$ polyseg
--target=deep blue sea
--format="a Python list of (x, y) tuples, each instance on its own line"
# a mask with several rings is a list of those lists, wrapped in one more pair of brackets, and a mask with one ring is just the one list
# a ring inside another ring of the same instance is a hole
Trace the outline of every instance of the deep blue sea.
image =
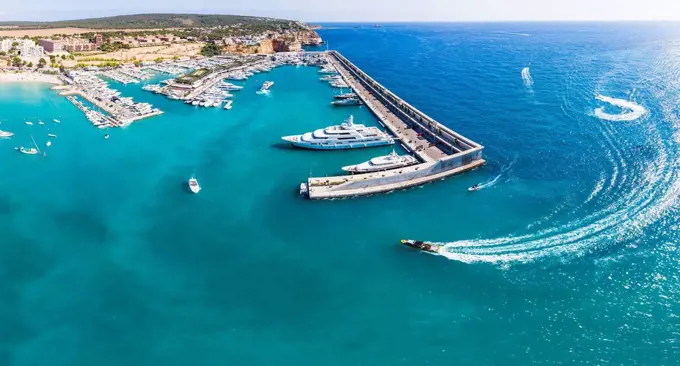
[[(306, 177), (340, 173), (340, 167), (390, 152), (389, 148), (332, 152), (299, 151), (282, 144), (279, 137), (336, 124), (353, 112), (358, 123), (377, 123), (366, 109), (332, 109), (332, 88), (319, 82), (317, 68), (283, 67), (247, 80), (230, 111), (194, 108), (141, 90), (141, 85), (111, 84), (125, 95), (161, 108), (166, 114), (106, 132), (93, 128), (77, 108), (42, 84), (0, 84), (0, 129), (15, 132), (16, 137), (0, 141), (0, 366), (238, 365), (672, 365), (680, 360), (680, 255), (678, 247), (680, 176), (680, 24), (616, 23), (498, 24), (385, 24), (381, 26), (330, 23), (320, 33), (329, 44), (397, 94), (441, 122), (485, 146), (486, 166), (473, 172), (411, 190), (351, 200), (309, 201), (298, 196), (297, 187)], [(440, 256), (419, 253), (397, 244), (402, 237), (447, 243)], [(31, 135), (47, 156), (17, 154), (13, 147), (31, 144)], [(185, 181), (194, 174), (204, 189), (197, 195), (188, 194)], [(269, 97), (254, 94), (265, 79), (276, 82)], [(466, 188), (478, 182), (484, 189), (470, 194)], [(59, 136), (46, 148), (48, 132)]]

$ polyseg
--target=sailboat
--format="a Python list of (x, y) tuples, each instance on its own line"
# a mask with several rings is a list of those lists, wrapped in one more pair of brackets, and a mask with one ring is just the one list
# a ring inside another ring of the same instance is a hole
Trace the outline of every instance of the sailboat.
[(19, 148), (19, 152), (30, 155), (35, 155), (39, 153), (39, 150), (37, 149), (37, 145), (32, 135), (31, 134), (31, 139), (35, 147), (31, 147), (27, 149), (23, 147), (23, 146)]

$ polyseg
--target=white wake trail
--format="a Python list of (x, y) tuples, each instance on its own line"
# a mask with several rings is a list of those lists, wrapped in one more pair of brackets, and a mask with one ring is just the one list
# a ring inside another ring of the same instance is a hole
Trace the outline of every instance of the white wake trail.
[(522, 79), (524, 83), (527, 88), (531, 88), (533, 86), (534, 82), (532, 77), (530, 71), (529, 67), (526, 67), (522, 69), (521, 74)]
[(601, 101), (625, 110), (624, 112), (617, 114), (612, 114), (605, 112), (604, 107), (597, 107), (594, 112), (595, 116), (601, 119), (609, 121), (633, 121), (643, 116), (647, 111), (644, 107), (631, 101), (627, 100), (614, 98), (598, 94), (596, 94), (595, 98)]

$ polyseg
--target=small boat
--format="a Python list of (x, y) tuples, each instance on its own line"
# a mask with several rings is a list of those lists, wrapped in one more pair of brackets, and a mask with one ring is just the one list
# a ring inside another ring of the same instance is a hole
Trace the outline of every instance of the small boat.
[(406, 246), (417, 249), (427, 252), (436, 253), (438, 253), (439, 249), (443, 247), (442, 245), (439, 245), (431, 243), (421, 241), (413, 240), (401, 240), (401, 243)]
[(38, 154), (39, 151), (35, 148), (29, 148), (27, 149), (22, 146), (22, 147), (19, 148), (19, 152), (24, 153), (22, 154), (34, 155)]
[(192, 177), (188, 182), (189, 188), (192, 192), (196, 194), (197, 192), (198, 194), (201, 189), (200, 186), (197, 180), (198, 179), (196, 179)]
[(340, 94), (334, 95), (335, 100), (336, 99), (344, 99), (355, 98), (358, 96), (354, 93), (342, 93), (344, 94)]
[(261, 88), (260, 87), (260, 91), (265, 91), (269, 90), (270, 87), (274, 85), (274, 82), (270, 81), (265, 81)]
[(39, 125), (43, 125), (45, 124), (41, 121), (39, 121), (38, 123)]
[(229, 100), (228, 99), (225, 103), (225, 104), (223, 108), (226, 110), (230, 110), (232, 107), (233, 101)]
[(58, 136), (55, 134), (50, 133), (49, 135), (48, 133), (48, 137), (56, 138)]
[(0, 130), (0, 138), (9, 138), (14, 136), (14, 134), (10, 132)]
[(60, 120), (56, 119), (53, 119), (53, 122), (56, 123), (60, 123)]
[(51, 141), (47, 141), (46, 144), (47, 147), (49, 147), (53, 144), (52, 143)]
[(332, 105), (336, 107), (349, 106), (358, 106), (363, 104), (362, 101), (357, 98), (344, 98), (346, 99), (342, 99), (335, 101), (331, 102), (331, 106)]
[(39, 150), (37, 149), (37, 145), (32, 135), (31, 134), (31, 139), (35, 147), (31, 147), (27, 149), (22, 146), (18, 149), (18, 151), (24, 154), (31, 155), (35, 155), (39, 153)]
[(299, 193), (300, 195), (304, 195), (303, 196), (308, 194), (308, 188), (306, 183), (302, 183), (300, 184)]
[(468, 188), (469, 193), (470, 192), (473, 192), (479, 190), (481, 188), (479, 184), (476, 184)]
[(33, 125), (33, 122), (27, 121), (24, 123), (27, 125)]
[(109, 139), (110, 135), (109, 134), (105, 134), (104, 137), (104, 139)]

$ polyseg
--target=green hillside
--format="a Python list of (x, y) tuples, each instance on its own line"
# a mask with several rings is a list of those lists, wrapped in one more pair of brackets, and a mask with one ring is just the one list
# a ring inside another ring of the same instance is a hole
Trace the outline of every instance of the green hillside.
[(5, 26), (10, 26), (24, 28), (57, 28), (68, 27), (87, 28), (110, 29), (120, 29), (133, 28), (138, 29), (161, 28), (211, 27), (231, 25), (239, 23), (246, 24), (271, 23), (288, 22), (284, 20), (259, 17), (232, 15), (213, 15), (191, 14), (135, 14), (109, 17), (45, 22), (16, 21), (10, 22), (0, 22), (0, 27)]

